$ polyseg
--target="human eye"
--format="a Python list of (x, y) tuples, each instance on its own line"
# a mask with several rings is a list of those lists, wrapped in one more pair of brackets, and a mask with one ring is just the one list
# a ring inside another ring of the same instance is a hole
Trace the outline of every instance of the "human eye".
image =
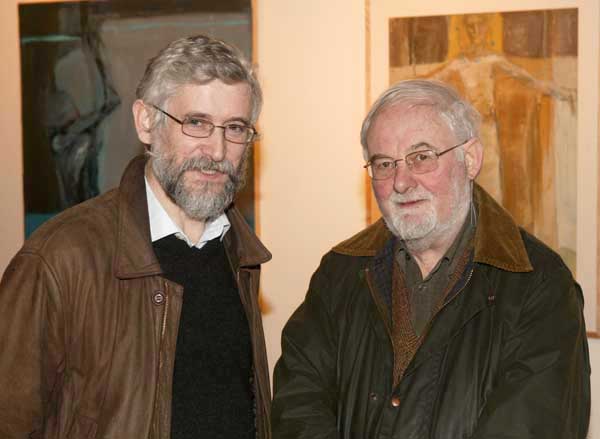
[(394, 167), (394, 162), (392, 159), (388, 158), (377, 158), (372, 161), (372, 165), (374, 169), (383, 170), (390, 169)]
[(228, 132), (229, 133), (235, 135), (243, 135), (247, 132), (248, 128), (247, 126), (240, 123), (230, 123), (232, 124), (227, 124), (225, 128)]
[(199, 129), (204, 128), (204, 129), (209, 128), (212, 124), (212, 123), (204, 119), (196, 117), (190, 117), (185, 120), (185, 124), (196, 129), (201, 128)]
[(426, 162), (434, 160), (435, 154), (433, 151), (429, 150), (424, 150), (426, 151), (419, 151), (412, 153), (407, 156), (407, 161), (411, 163), (412, 164), (417, 164)]

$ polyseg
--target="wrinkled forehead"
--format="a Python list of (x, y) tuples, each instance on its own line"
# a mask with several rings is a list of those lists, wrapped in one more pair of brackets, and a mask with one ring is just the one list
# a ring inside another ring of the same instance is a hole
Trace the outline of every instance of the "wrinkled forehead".
[(166, 102), (173, 99), (187, 94), (191, 91), (196, 91), (204, 89), (209, 90), (214, 90), (214, 93), (220, 95), (226, 95), (231, 93), (236, 94), (242, 97), (252, 98), (252, 92), (250, 84), (244, 81), (224, 81), (218, 78), (204, 80), (202, 79), (194, 79), (184, 82), (171, 84), (170, 92), (166, 97)]
[(422, 125), (431, 124), (446, 128), (451, 128), (447, 121), (440, 110), (439, 106), (431, 103), (406, 103), (404, 104), (399, 104), (390, 106), (391, 111), (399, 111), (406, 121), (408, 123), (413, 123), (417, 125)]
[(165, 107), (174, 111), (178, 110), (190, 113), (186, 115), (199, 114), (205, 114), (217, 117), (232, 117), (248, 119), (251, 117), (252, 97), (250, 87), (246, 82), (228, 83), (217, 79), (209, 82), (201, 83), (196, 83), (192, 82), (179, 86), (167, 100), (165, 104)]
[(430, 103), (395, 103), (382, 108), (376, 116), (369, 130), (367, 138), (368, 140), (369, 150), (385, 145), (401, 146), (403, 150), (418, 149), (417, 145), (423, 142), (434, 146), (443, 146), (456, 140), (449, 121), (441, 114), (436, 106)]

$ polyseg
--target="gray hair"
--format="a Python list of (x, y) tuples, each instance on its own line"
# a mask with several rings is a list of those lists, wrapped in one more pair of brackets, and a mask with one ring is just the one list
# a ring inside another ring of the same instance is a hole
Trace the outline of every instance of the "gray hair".
[[(136, 90), (136, 96), (146, 103), (163, 107), (167, 100), (176, 93), (178, 88), (187, 84), (205, 84), (217, 79), (227, 84), (245, 83), (249, 85), (251, 93), (251, 122), (255, 123), (258, 118), (262, 104), (262, 91), (252, 67), (239, 50), (217, 39), (202, 35), (198, 35), (179, 39), (172, 42), (149, 61), (144, 74)], [(154, 110), (154, 125), (164, 119), (164, 114)]]
[(462, 99), (452, 87), (439, 81), (420, 79), (400, 81), (393, 85), (382, 94), (373, 105), (363, 122), (361, 132), (361, 140), (364, 158), (368, 160), (367, 141), (368, 131), (373, 122), (383, 109), (395, 104), (424, 105), (432, 107), (447, 124), (459, 141), (465, 140), (479, 136), (480, 115), (476, 109), (466, 101)]

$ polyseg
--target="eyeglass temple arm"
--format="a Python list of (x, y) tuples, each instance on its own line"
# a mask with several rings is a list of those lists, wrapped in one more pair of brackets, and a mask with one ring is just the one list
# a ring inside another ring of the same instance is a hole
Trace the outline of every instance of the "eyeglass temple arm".
[(448, 152), (453, 150), (464, 145), (470, 141), (471, 139), (472, 138), (468, 138), (468, 139), (443, 151), (439, 153), (435, 153), (437, 157), (439, 157), (447, 153)]

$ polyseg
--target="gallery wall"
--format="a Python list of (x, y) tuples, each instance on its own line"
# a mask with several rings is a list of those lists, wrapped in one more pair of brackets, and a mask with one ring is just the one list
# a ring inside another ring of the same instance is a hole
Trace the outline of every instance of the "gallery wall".
[(271, 368), (279, 354), (279, 335), (286, 320), (304, 296), (311, 275), (323, 254), (335, 244), (359, 231), (365, 224), (365, 180), (359, 134), (360, 126), (365, 110), (364, 45), (363, 2), (340, 0), (324, 2), (313, 0), (299, 3), (291, 1), (260, 0), (258, 10), (257, 24), (259, 73), (264, 87), (265, 107), (260, 120), (264, 138), (260, 146), (260, 182), (258, 186), (258, 210), (260, 214), (260, 235), (273, 254), (273, 260), (263, 267), (262, 293), (268, 309), (264, 319)]
[[(264, 322), (271, 368), (279, 355), (279, 338), (282, 326), (304, 296), (310, 277), (323, 253), (336, 243), (361, 229), (366, 223), (365, 179), (358, 135), (366, 107), (365, 40), (365, 0), (298, 1), (294, 0), (256, 0), (256, 54), (265, 95), (265, 106), (260, 122), (263, 139), (258, 147), (259, 167), (256, 192), (260, 236), (275, 256), (263, 269), (262, 294), (265, 310)], [(0, 86), (3, 108), (0, 114), (0, 127), (3, 156), (0, 162), (0, 224), (0, 272), (4, 270), (10, 258), (23, 242), (23, 226), (20, 89), (19, 84), (19, 51), (16, 0), (0, 1), (0, 56), (4, 63), (0, 71)], [(519, 5), (530, 4), (532, 9), (555, 7), (574, 7), (597, 0), (519, 0)], [(600, 379), (593, 373), (593, 398), (599, 401), (593, 405), (592, 437), (600, 439)], [(590, 340), (593, 369), (600, 369), (600, 340)], [(425, 0), (404, 0), (404, 4), (418, 13)], [(481, 5), (493, 2), (480, 0), (462, 0), (464, 4)], [(496, 0), (504, 11), (513, 0)], [(596, 7), (596, 16), (591, 18), (600, 23), (600, 13)], [(596, 146), (599, 139), (585, 139)]]

